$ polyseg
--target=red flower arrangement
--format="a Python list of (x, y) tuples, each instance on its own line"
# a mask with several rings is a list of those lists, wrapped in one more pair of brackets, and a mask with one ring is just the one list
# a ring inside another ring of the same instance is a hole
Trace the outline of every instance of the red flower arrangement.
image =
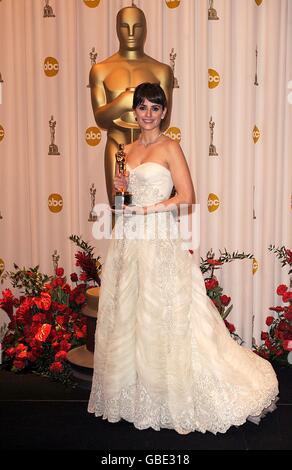
[[(6, 273), (6, 277), (10, 278), (13, 286), (21, 290), (21, 296), (15, 297), (10, 289), (5, 289), (0, 300), (0, 306), (7, 314), (10, 320), (7, 330), (2, 341), (3, 353), (3, 362), (2, 366), (14, 372), (29, 370), (51, 377), (66, 384), (71, 383), (72, 369), (66, 360), (68, 351), (72, 348), (84, 344), (86, 340), (86, 318), (82, 315), (81, 310), (86, 300), (85, 293), (90, 281), (100, 285), (99, 274), (102, 266), (93, 257), (91, 247), (83, 242), (87, 249), (86, 253), (78, 252), (76, 256), (76, 265), (82, 269), (81, 274), (72, 273), (70, 277), (72, 282), (76, 283), (75, 288), (68, 284), (62, 267), (56, 267), (54, 276), (47, 276), (39, 272), (39, 267), (27, 269), (21, 269), (15, 264), (15, 272)], [(76, 237), (79, 243), (82, 244), (80, 238)], [(95, 273), (92, 266), (95, 265)]]
[[(275, 316), (270, 315), (266, 317), (266, 324), (270, 330), (261, 332), (261, 339), (264, 343), (260, 346), (254, 345), (255, 352), (266, 359), (287, 365), (292, 363), (289, 359), (292, 355), (291, 350), (292, 352), (292, 280), (290, 281), (290, 291), (287, 285), (281, 284), (277, 287), (276, 292), (279, 297), (281, 297), (282, 303), (288, 305), (282, 305), (268, 308), (277, 314)], [(281, 261), (282, 267), (289, 265), (290, 268), (288, 274), (292, 274), (292, 251), (284, 247), (276, 248), (272, 245), (270, 245), (269, 250), (274, 252)]]
[[(31, 370), (46, 376), (50, 376), (65, 383), (69, 381), (71, 370), (66, 360), (67, 351), (74, 347), (84, 343), (86, 336), (86, 319), (79, 313), (85, 301), (84, 293), (86, 288), (86, 284), (78, 284), (74, 289), (67, 284), (63, 268), (56, 268), (56, 275), (50, 281), (38, 286), (39, 292), (34, 295), (30, 290), (18, 298), (13, 295), (10, 289), (6, 289), (2, 292), (3, 296), (0, 300), (0, 307), (5, 310), (10, 320), (6, 334), (3, 340), (3, 366), (15, 372), (26, 370)], [(27, 270), (23, 269), (11, 274), (14, 279), (21, 277), (24, 281), (31, 277), (40, 278), (38, 267)]]
[(226, 320), (234, 305), (229, 305), (231, 301), (231, 297), (223, 294), (223, 289), (219, 284), (217, 277), (214, 275), (214, 271), (221, 268), (224, 263), (227, 263), (237, 259), (243, 259), (247, 258), (251, 259), (254, 255), (249, 254), (234, 252), (231, 254), (226, 251), (222, 252), (220, 249), (220, 254), (218, 258), (215, 258), (215, 255), (212, 249), (207, 253), (207, 258), (201, 258), (200, 268), (202, 272), (202, 274), (209, 273), (208, 277), (205, 280), (205, 285), (207, 294), (210, 298), (218, 310), (224, 321), (227, 328), (234, 339), (242, 345), (243, 341), (237, 333), (234, 325)]

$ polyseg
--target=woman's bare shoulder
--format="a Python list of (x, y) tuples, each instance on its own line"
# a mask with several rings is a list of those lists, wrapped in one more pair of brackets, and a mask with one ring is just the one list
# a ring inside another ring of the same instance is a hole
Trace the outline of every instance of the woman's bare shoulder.
[(163, 142), (168, 151), (170, 151), (173, 153), (178, 152), (176, 151), (181, 151), (181, 148), (179, 143), (175, 140), (165, 135), (164, 138), (165, 136), (164, 142)]

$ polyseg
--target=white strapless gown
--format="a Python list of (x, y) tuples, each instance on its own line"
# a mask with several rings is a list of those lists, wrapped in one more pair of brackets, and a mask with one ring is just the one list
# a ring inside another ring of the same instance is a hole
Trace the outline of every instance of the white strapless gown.
[[(116, 422), (123, 419), (133, 423), (139, 430), (151, 427), (156, 430), (163, 428), (173, 429), (182, 434), (194, 431), (226, 432), (230, 426), (243, 424), (247, 419), (256, 420), (268, 410), (272, 410), (278, 394), (278, 385), (276, 376), (270, 363), (252, 352), (238, 345), (231, 337), (219, 313), (206, 293), (203, 276), (188, 250), (181, 250), (181, 239), (172, 239), (170, 235), (176, 225), (172, 213), (164, 213), (145, 216), (119, 217), (114, 228), (106, 261), (103, 268), (96, 335), (93, 381), (88, 411), (111, 422)], [(169, 198), (173, 184), (170, 171), (158, 163), (148, 162), (130, 170), (129, 189), (133, 194), (133, 204), (146, 206)], [(121, 229), (130, 234), (133, 221), (135, 217), (138, 227), (142, 220), (147, 222), (148, 234), (153, 230), (152, 239), (140, 239), (114, 238)], [(160, 219), (159, 230), (155, 233), (154, 222)]]

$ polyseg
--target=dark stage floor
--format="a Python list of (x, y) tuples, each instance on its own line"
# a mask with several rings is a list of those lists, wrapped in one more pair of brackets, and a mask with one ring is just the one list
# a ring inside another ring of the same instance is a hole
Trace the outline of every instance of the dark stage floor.
[(108, 452), (118, 450), (217, 450), (285, 450), (292, 449), (292, 367), (288, 368), (276, 368), (280, 384), (280, 397), (277, 410), (267, 415), (258, 427), (248, 422), (239, 428), (233, 427), (225, 434), (214, 435), (210, 433), (202, 434), (197, 432), (182, 436), (173, 431), (165, 430), (158, 432), (151, 430), (139, 431), (132, 425), (124, 421), (113, 424), (87, 413), (87, 405), (89, 390), (78, 388), (74, 389), (68, 388), (37, 375), (25, 374), (16, 375), (5, 371), (0, 371), (0, 449), (5, 450), (99, 450)]

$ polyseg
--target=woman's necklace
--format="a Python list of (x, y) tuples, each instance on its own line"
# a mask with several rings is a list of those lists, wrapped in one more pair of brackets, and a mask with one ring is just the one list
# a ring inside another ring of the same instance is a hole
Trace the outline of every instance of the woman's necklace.
[(140, 134), (139, 141), (144, 147), (148, 147), (150, 145), (155, 143), (163, 133), (162, 131), (153, 141), (147, 142), (143, 142), (142, 137), (141, 139), (141, 135)]

